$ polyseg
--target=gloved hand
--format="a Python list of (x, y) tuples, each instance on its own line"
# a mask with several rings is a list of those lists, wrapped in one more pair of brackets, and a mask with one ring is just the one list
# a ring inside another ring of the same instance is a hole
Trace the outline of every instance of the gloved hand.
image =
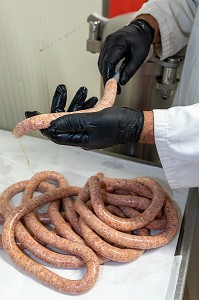
[(128, 25), (113, 33), (108, 36), (107, 37), (102, 46), (98, 61), (98, 66), (103, 79), (105, 85), (107, 80), (114, 76), (116, 69), (117, 64), (123, 59), (125, 60), (122, 64), (120, 75), (119, 84), (125, 85), (135, 73), (143, 63), (147, 57), (151, 45), (153, 41), (155, 30), (145, 21), (140, 19), (136, 19)]
[(109, 147), (118, 144), (130, 144), (138, 142), (143, 127), (144, 119), (143, 112), (134, 110), (129, 108), (117, 107), (111, 107), (98, 112), (90, 113), (71, 114), (63, 116), (52, 121), (48, 129), (48, 138), (55, 143), (64, 145), (77, 146), (87, 149), (100, 149)]
[[(98, 98), (96, 97), (92, 97), (86, 100), (88, 91), (86, 87), (80, 87), (73, 98), (69, 106), (67, 111), (70, 112), (86, 109), (91, 108), (95, 106), (98, 100)], [(67, 100), (67, 89), (65, 85), (61, 84), (62, 85), (58, 85), (55, 91), (52, 102), (51, 106), (50, 113), (64, 112)], [(28, 118), (42, 113), (35, 111), (26, 111), (25, 113), (25, 117)], [(49, 137), (50, 133), (49, 134), (48, 129), (43, 129), (39, 131), (44, 135), (44, 136)]]

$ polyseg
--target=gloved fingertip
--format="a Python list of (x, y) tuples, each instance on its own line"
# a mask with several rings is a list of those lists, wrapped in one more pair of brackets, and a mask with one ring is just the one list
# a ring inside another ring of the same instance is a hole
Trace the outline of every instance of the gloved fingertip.
[(103, 83), (105, 87), (107, 80), (107, 79), (103, 77)]
[(121, 85), (125, 85), (128, 81), (129, 80), (126, 75), (125, 73), (121, 75), (119, 82)]
[(122, 85), (126, 85), (129, 80), (131, 79), (138, 69), (138, 65), (133, 62), (134, 61), (129, 61), (128, 64), (125, 65), (122, 70), (121, 70), (119, 83)]
[(53, 121), (51, 121), (49, 127), (47, 129), (49, 132), (54, 133), (56, 132), (56, 127), (57, 129), (56, 123)]
[(89, 90), (84, 86), (83, 86), (79, 88), (83, 91), (81, 92), (87, 92)]
[(56, 89), (56, 91), (57, 91), (62, 94), (66, 92), (66, 90), (67, 90), (65, 85), (63, 84), (59, 84)]
[(93, 108), (97, 103), (98, 102), (98, 98), (93, 96), (93, 97), (90, 98), (83, 103), (82, 108), (83, 109)]
[(36, 111), (25, 111), (25, 117), (26, 119), (37, 115), (42, 114), (40, 112)]
[(59, 99), (61, 97), (65, 102), (67, 98), (67, 89), (65, 85), (63, 84), (59, 84), (61, 85), (58, 85), (56, 89), (54, 94), (53, 99)]
[(84, 101), (85, 101), (87, 96), (88, 90), (85, 86), (83, 86), (79, 88), (72, 100), (67, 110), (68, 112), (72, 112), (80, 110), (82, 110), (83, 104), (84, 106)]
[(117, 85), (117, 95), (120, 95), (121, 93), (121, 87), (119, 83)]
[(88, 91), (88, 89), (84, 86), (80, 87), (80, 88), (77, 92), (74, 98), (75, 99), (83, 99), (81, 98), (86, 99)]
[(105, 87), (106, 82), (111, 78), (114, 76), (114, 71), (111, 71), (110, 73), (110, 68), (106, 68), (106, 70), (105, 68), (102, 74), (102, 77), (104, 85)]
[(63, 112), (65, 111), (65, 107), (67, 98), (67, 89), (65, 85), (63, 84), (59, 84), (61, 85), (58, 85), (55, 91), (52, 102), (50, 112), (52, 113)]
[(47, 137), (47, 130), (45, 129), (41, 129), (40, 131), (43, 135)]
[(50, 139), (51, 138), (51, 134), (49, 130), (48, 132), (48, 129), (41, 129), (40, 131), (45, 137)]
[(89, 101), (92, 102), (93, 106), (97, 104), (98, 100), (98, 97), (94, 96), (92, 97), (91, 97)]
[(88, 90), (85, 86), (83, 86), (79, 88), (75, 94), (71, 102), (72, 103), (76, 104), (80, 101), (81, 102), (85, 100), (87, 96)]

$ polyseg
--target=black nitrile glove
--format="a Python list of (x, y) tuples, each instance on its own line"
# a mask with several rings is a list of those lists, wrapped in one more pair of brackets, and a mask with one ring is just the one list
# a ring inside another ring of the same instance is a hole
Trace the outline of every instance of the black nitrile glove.
[[(95, 106), (98, 100), (98, 98), (96, 97), (92, 97), (86, 100), (88, 91), (86, 87), (80, 87), (73, 98), (69, 106), (67, 111), (70, 112), (86, 109), (91, 108)], [(67, 89), (65, 85), (61, 84), (62, 85), (58, 85), (55, 91), (52, 102), (51, 106), (50, 113), (64, 112), (65, 110), (66, 103), (67, 99)], [(25, 113), (25, 117), (28, 118), (42, 113), (35, 111), (26, 111)], [(48, 129), (42, 129), (41, 132), (44, 136), (49, 137), (50, 133), (49, 134)]]
[(78, 146), (88, 150), (91, 149), (100, 149), (119, 144), (130, 144), (138, 142), (143, 127), (144, 119), (143, 112), (134, 110), (129, 108), (117, 107), (111, 107), (98, 112), (90, 113), (71, 114), (63, 116), (52, 121), (48, 127), (49, 139), (55, 143), (65, 145)]
[(107, 80), (114, 76), (116, 69), (117, 64), (124, 58), (120, 74), (119, 84), (125, 85), (135, 73), (143, 63), (147, 57), (153, 40), (155, 31), (146, 21), (139, 19), (133, 21), (128, 25), (113, 33), (108, 36), (107, 37), (102, 46), (98, 61), (98, 66), (103, 79), (105, 85)]

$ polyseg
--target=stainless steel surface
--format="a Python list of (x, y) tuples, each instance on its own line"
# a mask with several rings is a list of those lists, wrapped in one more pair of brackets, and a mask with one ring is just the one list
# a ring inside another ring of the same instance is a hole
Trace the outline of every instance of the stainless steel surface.
[(173, 56), (175, 57), (170, 57), (163, 61), (161, 61), (157, 58), (153, 58), (153, 61), (163, 66), (162, 78), (158, 81), (157, 79), (157, 83), (156, 86), (157, 90), (161, 90), (161, 93), (162, 99), (166, 100), (170, 98), (173, 92), (176, 91), (179, 81), (178, 72), (179, 74), (179, 69), (180, 65), (184, 58), (184, 56)]
[[(187, 283), (187, 274), (189, 270), (189, 264), (191, 256), (192, 245), (194, 237), (199, 234), (196, 231), (196, 227), (198, 220), (199, 205), (198, 192), (198, 188), (190, 189), (185, 210), (182, 222), (179, 238), (178, 244), (176, 250), (176, 255), (182, 255), (182, 259), (179, 272), (177, 284), (175, 293), (174, 300), (182, 300), (185, 296), (187, 300), (189, 300), (188, 295), (189, 286)], [(184, 295), (186, 290), (186, 296)], [(193, 299), (189, 298), (191, 300), (195, 300)]]
[(87, 40), (87, 51), (91, 52), (92, 53), (96, 53), (100, 52), (101, 46), (102, 35), (103, 29), (107, 22), (108, 22), (108, 18), (106, 18), (98, 14), (94, 13), (90, 15), (89, 16), (87, 19), (88, 24), (89, 22), (89, 37)]

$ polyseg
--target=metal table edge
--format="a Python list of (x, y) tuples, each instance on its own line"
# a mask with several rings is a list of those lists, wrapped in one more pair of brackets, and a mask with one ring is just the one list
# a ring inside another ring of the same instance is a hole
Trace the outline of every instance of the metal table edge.
[(182, 257), (175, 291), (173, 300), (182, 300), (184, 296), (184, 292), (185, 288), (187, 275), (191, 253), (192, 245), (194, 236), (194, 232), (197, 224), (199, 207), (198, 194), (198, 188), (190, 188), (189, 191), (186, 205), (184, 213), (180, 230), (180, 232), (176, 249), (175, 255), (181, 255)]

